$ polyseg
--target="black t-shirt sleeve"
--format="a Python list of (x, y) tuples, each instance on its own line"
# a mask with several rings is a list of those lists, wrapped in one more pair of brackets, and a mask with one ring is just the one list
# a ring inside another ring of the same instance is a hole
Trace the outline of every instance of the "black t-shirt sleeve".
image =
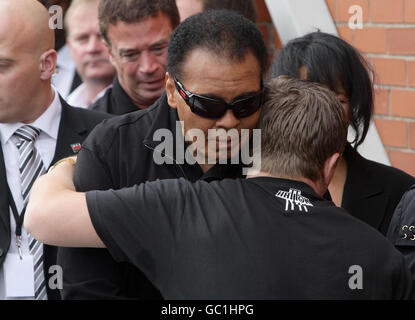
[(185, 198), (190, 182), (183, 179), (177, 180), (168, 180), (149, 182), (132, 187), (119, 190), (97, 191), (88, 192), (86, 196), (88, 207), (93, 224), (98, 234), (107, 247), (114, 259), (120, 262), (126, 261), (132, 263), (143, 271), (151, 281), (158, 283), (168, 279), (162, 278), (167, 275), (174, 255), (175, 245), (180, 235), (182, 222), (186, 204)]

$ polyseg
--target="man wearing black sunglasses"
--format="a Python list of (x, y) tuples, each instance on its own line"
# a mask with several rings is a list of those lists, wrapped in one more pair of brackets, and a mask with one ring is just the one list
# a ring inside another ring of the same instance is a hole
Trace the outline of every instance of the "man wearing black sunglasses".
[[(117, 189), (156, 179), (183, 178), (192, 181), (202, 180), (209, 181), (243, 177), (244, 164), (227, 162), (240, 148), (239, 140), (235, 145), (227, 134), (231, 131), (239, 133), (244, 130), (252, 131), (257, 125), (261, 112), (262, 80), (268, 66), (267, 50), (261, 35), (254, 23), (231, 11), (220, 10), (202, 13), (191, 17), (178, 26), (170, 40), (167, 57), (166, 91), (153, 106), (147, 109), (121, 116), (102, 124), (88, 138), (79, 154), (74, 180), (78, 191)], [(63, 297), (67, 299), (115, 299), (119, 298), (152, 299), (159, 297), (155, 289), (139, 270), (129, 263), (117, 263), (105, 249), (70, 249), (60, 250), (59, 259), (64, 274)], [(184, 139), (194, 128), (203, 133), (206, 140), (197, 152), (202, 155), (202, 160), (213, 159), (213, 161), (199, 161), (193, 164), (179, 161), (177, 152), (184, 143)], [(160, 140), (158, 134), (162, 130), (171, 132), (174, 137), (173, 145), (160, 151), (159, 145), (165, 142)], [(209, 148), (209, 132), (213, 129), (222, 132), (213, 148)], [(171, 160), (161, 165), (153, 160), (159, 155)], [(224, 154), (227, 159), (219, 159)]]

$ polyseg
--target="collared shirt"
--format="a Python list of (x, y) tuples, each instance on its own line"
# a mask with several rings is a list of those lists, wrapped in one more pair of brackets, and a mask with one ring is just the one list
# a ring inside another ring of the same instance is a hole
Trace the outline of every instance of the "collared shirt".
[(91, 107), (92, 110), (108, 113), (116, 115), (121, 115), (132, 112), (140, 110), (134, 103), (132, 100), (121, 86), (117, 76), (114, 80), (112, 88), (108, 89), (103, 97), (96, 101)]
[[(55, 153), (62, 108), (59, 95), (54, 88), (54, 98), (51, 104), (42, 115), (33, 122), (30, 125), (40, 130), (40, 134), (35, 141), (35, 147), (42, 159), (45, 168), (49, 167), (53, 159)], [(13, 140), (13, 135), (16, 130), (24, 125), (23, 123), (0, 123), (0, 138), (3, 151), (5, 165), (8, 184), (10, 188), (18, 211), (21, 212), (24, 206), (21, 186), (19, 166), (18, 167), (19, 152)], [(10, 209), (11, 240), (12, 239), (8, 253), (16, 253), (18, 252), (15, 240), (15, 233), (16, 223), (12, 212)], [(22, 230), (22, 253), (29, 253), (28, 234), (24, 228)], [(3, 271), (0, 266), (0, 300), (5, 298)]]
[(52, 83), (63, 98), (66, 99), (70, 93), (76, 70), (75, 65), (71, 57), (69, 48), (66, 44), (65, 46), (61, 48), (58, 52), (57, 65), (57, 72), (52, 78)]
[(74, 107), (87, 108), (89, 107), (102, 97), (103, 97), (107, 90), (112, 87), (112, 84), (108, 86), (99, 92), (92, 101), (92, 103), (89, 103), (88, 98), (88, 96), (85, 83), (83, 83), (75, 89), (68, 97), (66, 100), (68, 104)]

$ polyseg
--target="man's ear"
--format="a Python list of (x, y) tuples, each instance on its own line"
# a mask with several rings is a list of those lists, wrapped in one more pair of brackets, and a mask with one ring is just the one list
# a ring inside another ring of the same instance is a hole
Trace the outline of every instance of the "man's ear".
[(50, 49), (42, 54), (40, 58), (40, 76), (41, 80), (50, 80), (54, 73), (55, 73), (57, 62), (57, 54), (55, 50), (54, 49)]
[(115, 60), (113, 56), (113, 53), (111, 45), (109, 44), (108, 43), (106, 40), (102, 40), (106, 49), (106, 51), (108, 55), (110, 63), (112, 64), (115, 69), (116, 67)]
[(166, 88), (167, 100), (170, 107), (174, 109), (177, 109), (177, 100), (176, 89), (173, 77), (167, 72), (166, 73), (165, 77), (166, 83)]
[(326, 187), (329, 185), (334, 175), (340, 155), (339, 153), (335, 153), (332, 155), (325, 161), (323, 169), (323, 181)]
[(68, 37), (67, 35), (66, 40), (65, 42), (68, 47), (71, 48), (71, 43), (69, 35)]

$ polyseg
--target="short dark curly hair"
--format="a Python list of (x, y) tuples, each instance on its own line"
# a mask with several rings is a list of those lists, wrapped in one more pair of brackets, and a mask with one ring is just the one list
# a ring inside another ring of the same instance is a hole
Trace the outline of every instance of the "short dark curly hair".
[(167, 70), (171, 76), (182, 77), (181, 71), (185, 60), (190, 53), (197, 48), (201, 48), (213, 53), (221, 57), (229, 58), (231, 60), (243, 60), (249, 51), (257, 58), (261, 71), (261, 78), (267, 71), (269, 62), (267, 49), (261, 33), (253, 22), (245, 18), (239, 14), (229, 10), (210, 10), (192, 16), (188, 18), (179, 25), (173, 33), (169, 43), (167, 59)]
[(127, 23), (138, 23), (150, 17), (156, 17), (160, 12), (170, 19), (172, 30), (180, 23), (180, 17), (175, 0), (101, 0), (99, 7), (99, 24), (101, 33), (106, 42), (110, 45), (110, 41), (108, 37), (108, 27), (110, 24), (114, 25), (120, 21)]
[(256, 23), (256, 10), (255, 5), (253, 0), (202, 0), (204, 11), (216, 9), (227, 9), (235, 11), (240, 14), (252, 21)]

